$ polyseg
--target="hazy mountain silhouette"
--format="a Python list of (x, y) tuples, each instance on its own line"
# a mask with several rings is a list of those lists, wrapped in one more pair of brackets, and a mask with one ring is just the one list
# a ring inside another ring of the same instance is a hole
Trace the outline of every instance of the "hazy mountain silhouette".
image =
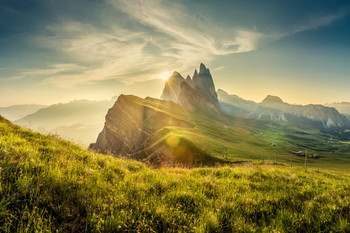
[(31, 105), (16, 105), (5, 107), (0, 107), (0, 114), (6, 118), (11, 121), (15, 121), (28, 115), (34, 113), (40, 109), (47, 107), (47, 105), (29, 104)]
[(85, 100), (77, 100), (67, 103), (61, 103), (52, 105), (41, 109), (34, 113), (17, 120), (16, 123), (22, 126), (28, 127), (35, 130), (39, 130), (52, 133), (56, 133), (61, 136), (87, 145), (95, 140), (97, 133), (103, 128), (104, 118), (107, 111), (114, 103), (114, 99), (110, 100), (95, 101)]
[(333, 107), (338, 110), (338, 111), (346, 116), (350, 119), (350, 102), (339, 102), (341, 103), (336, 103), (326, 104), (326, 106)]
[(335, 108), (321, 105), (293, 105), (286, 103), (279, 97), (269, 95), (260, 103), (245, 100), (235, 95), (231, 95), (222, 90), (218, 90), (219, 99), (222, 111), (227, 113), (233, 115), (257, 119), (281, 121), (298, 125), (304, 125), (311, 126), (322, 129), (343, 128), (350, 127), (350, 121), (345, 116), (340, 114)]

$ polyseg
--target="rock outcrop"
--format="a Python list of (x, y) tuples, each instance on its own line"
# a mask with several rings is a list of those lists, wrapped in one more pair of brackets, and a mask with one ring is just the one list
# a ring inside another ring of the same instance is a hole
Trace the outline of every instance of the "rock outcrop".
[(198, 74), (196, 70), (195, 72), (192, 79), (192, 86), (196, 89), (204, 93), (209, 97), (211, 98), (212, 102), (218, 102), (217, 94), (216, 92), (214, 83), (209, 69), (208, 70), (202, 62), (200, 65), (200, 70)]
[(192, 78), (189, 76), (185, 79), (177, 72), (175, 72), (170, 76), (166, 82), (161, 99), (165, 100), (169, 100), (179, 104), (188, 109), (193, 110), (199, 107), (209, 108), (218, 111), (219, 105), (214, 83), (209, 69), (207, 69), (205, 65), (201, 63), (199, 74), (196, 69)]
[(176, 103), (178, 102), (178, 98), (180, 93), (181, 88), (180, 87), (182, 82), (186, 81), (190, 82), (191, 80), (191, 78), (189, 77), (185, 80), (179, 73), (175, 71), (167, 80), (161, 96), (161, 99), (164, 100), (172, 101)]

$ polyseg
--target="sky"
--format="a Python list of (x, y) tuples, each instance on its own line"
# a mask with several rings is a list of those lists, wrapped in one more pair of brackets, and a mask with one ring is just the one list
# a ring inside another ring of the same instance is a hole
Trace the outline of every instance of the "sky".
[(0, 0), (0, 106), (7, 106), (17, 104), (51, 104), (79, 99), (108, 99), (119, 94), (132, 94), (143, 97), (149, 96), (159, 98), (164, 84), (164, 77), (176, 70), (184, 76), (192, 75), (195, 68), (202, 62), (210, 69), (217, 89), (221, 89), (244, 98), (258, 102), (262, 101), (266, 95), (277, 95), (287, 102), (301, 104), (338, 102), (350, 100), (350, 1), (266, 0), (223, 0), (217, 1), (203, 0), (52, 0)]

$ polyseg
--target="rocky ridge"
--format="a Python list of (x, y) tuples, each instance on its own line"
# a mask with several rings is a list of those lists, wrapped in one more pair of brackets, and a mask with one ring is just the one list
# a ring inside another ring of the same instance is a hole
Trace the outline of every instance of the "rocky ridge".
[(269, 95), (260, 103), (245, 100), (235, 95), (231, 95), (222, 90), (218, 90), (219, 100), (220, 98), (220, 104), (222, 111), (232, 115), (238, 115), (244, 117), (267, 120), (274, 120), (286, 122), (298, 125), (307, 125), (322, 129), (346, 128), (350, 126), (350, 121), (345, 116), (341, 114), (334, 108), (321, 105), (296, 105), (288, 104), (278, 97)]

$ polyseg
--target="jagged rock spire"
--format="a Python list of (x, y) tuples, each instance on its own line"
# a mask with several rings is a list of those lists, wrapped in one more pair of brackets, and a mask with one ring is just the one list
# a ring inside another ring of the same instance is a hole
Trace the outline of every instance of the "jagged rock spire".
[[(161, 99), (168, 100), (178, 103), (179, 101), (179, 97), (181, 94), (182, 103), (186, 103), (194, 96), (198, 103), (201, 102), (209, 103), (213, 106), (218, 106), (217, 94), (215, 90), (215, 86), (211, 75), (209, 69), (201, 62), (199, 69), (199, 74), (196, 68), (192, 78), (188, 75), (185, 80), (179, 73), (175, 71), (165, 84)], [(196, 101), (190, 101), (194, 102), (192, 104), (196, 105)], [(202, 99), (200, 102), (198, 98)], [(185, 83), (186, 85), (182, 85)], [(193, 94), (190, 93), (193, 92)]]
[(207, 69), (205, 65), (202, 63), (200, 65), (200, 69), (199, 73), (201, 74), (205, 74), (210, 73), (209, 70), (210, 69)]

